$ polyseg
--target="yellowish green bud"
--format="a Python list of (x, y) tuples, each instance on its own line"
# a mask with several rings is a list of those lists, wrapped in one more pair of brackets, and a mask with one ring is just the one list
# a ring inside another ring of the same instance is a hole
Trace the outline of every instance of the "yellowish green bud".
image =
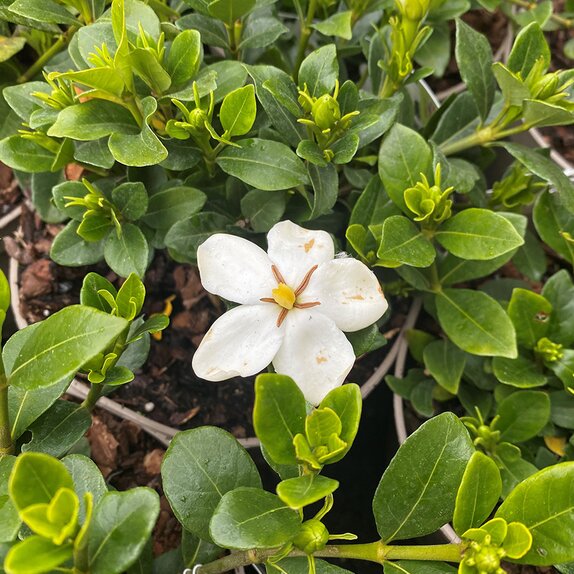
[(544, 361), (549, 362), (555, 362), (563, 357), (563, 345), (555, 343), (545, 337), (540, 339), (537, 343), (535, 348), (535, 352), (542, 357)]
[(322, 549), (326, 546), (329, 539), (329, 532), (323, 523), (317, 519), (310, 519), (302, 523), (301, 529), (293, 541), (294, 546), (307, 554), (311, 554)]
[(341, 118), (341, 113), (339, 104), (331, 95), (325, 94), (317, 99), (312, 105), (311, 114), (315, 123), (321, 130), (332, 129)]
[(414, 220), (431, 224), (437, 224), (443, 222), (451, 216), (452, 212), (452, 200), (448, 199), (453, 190), (452, 186), (443, 191), (440, 186), (440, 164), (438, 164), (435, 171), (435, 184), (431, 186), (428, 181), (425, 175), (421, 174), (422, 180), (412, 187), (405, 190), (404, 195), (405, 202), (409, 210), (415, 215)]

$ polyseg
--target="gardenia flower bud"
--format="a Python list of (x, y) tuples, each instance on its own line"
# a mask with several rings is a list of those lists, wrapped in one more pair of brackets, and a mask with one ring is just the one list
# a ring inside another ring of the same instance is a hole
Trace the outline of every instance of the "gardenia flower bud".
[(545, 362), (554, 362), (562, 358), (564, 354), (562, 350), (563, 346), (560, 344), (555, 343), (547, 338), (545, 337), (540, 339), (537, 343), (535, 348), (535, 352), (541, 356)]
[(293, 541), (293, 545), (307, 554), (311, 554), (324, 548), (329, 540), (329, 532), (323, 523), (317, 519), (310, 519), (302, 523), (301, 529)]
[(321, 130), (332, 129), (335, 125), (341, 118), (340, 106), (337, 101), (329, 94), (325, 94), (317, 99), (313, 104), (311, 112), (315, 123)]
[(203, 110), (198, 108), (190, 111), (188, 122), (192, 129), (197, 132), (203, 132), (206, 130), (205, 123), (208, 119), (206, 112)]

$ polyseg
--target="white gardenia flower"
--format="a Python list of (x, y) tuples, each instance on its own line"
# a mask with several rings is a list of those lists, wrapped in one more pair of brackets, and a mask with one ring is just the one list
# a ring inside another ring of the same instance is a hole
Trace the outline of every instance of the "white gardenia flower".
[(219, 317), (206, 334), (193, 357), (193, 369), (199, 377), (212, 381), (220, 381), (236, 376), (246, 377), (256, 374), (272, 363), (277, 372), (292, 377), (310, 403), (318, 405), (328, 392), (342, 384), (354, 363), (355, 357), (352, 346), (343, 333), (360, 330), (376, 322), (386, 310), (388, 305), (377, 279), (367, 266), (354, 258), (335, 258), (334, 245), (330, 235), (323, 231), (306, 230), (288, 220), (275, 225), (268, 233), (268, 253), (248, 240), (228, 234), (214, 234), (198, 247), (197, 258), (202, 284), (208, 292), (241, 304)]

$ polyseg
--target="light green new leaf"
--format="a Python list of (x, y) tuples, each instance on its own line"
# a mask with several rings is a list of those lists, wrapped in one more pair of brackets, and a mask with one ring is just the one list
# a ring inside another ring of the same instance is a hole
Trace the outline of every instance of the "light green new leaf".
[(353, 12), (350, 10), (346, 11), (338, 12), (324, 20), (313, 25), (311, 27), (317, 30), (323, 35), (330, 36), (340, 37), (346, 40), (350, 40), (352, 37), (352, 18)]
[(277, 485), (277, 494), (281, 500), (291, 508), (297, 510), (320, 500), (333, 493), (339, 487), (339, 482), (324, 476), (311, 474), (301, 476), (284, 480)]
[(203, 51), (200, 33), (196, 30), (185, 30), (178, 34), (172, 43), (169, 52), (166, 63), (166, 68), (171, 78), (171, 85), (178, 86), (187, 83), (196, 75), (200, 67)]
[(528, 527), (533, 537), (532, 546), (529, 552), (517, 562), (535, 565), (548, 565), (574, 561), (574, 547), (572, 543), (574, 536), (574, 462), (566, 462), (542, 470), (531, 476), (518, 485), (499, 508), (495, 516), (505, 519), (508, 522), (518, 521)]
[(98, 354), (104, 351), (128, 325), (127, 321), (118, 317), (114, 317), (92, 308), (79, 305), (72, 305), (56, 313), (42, 322), (25, 343), (15, 361), (9, 378), (10, 385), (27, 390), (48, 387), (74, 374), (86, 363)]
[(549, 68), (551, 56), (549, 47), (541, 28), (538, 24), (533, 22), (520, 30), (514, 41), (513, 46), (508, 58), (507, 64), (509, 69), (515, 73), (519, 73), (524, 80), (527, 77), (537, 60), (541, 58), (543, 60), (545, 68)]
[(458, 213), (441, 225), (435, 235), (438, 242), (454, 255), (462, 259), (481, 260), (488, 260), (493, 259), (517, 248), (525, 242), (511, 223), (503, 216), (486, 209), (468, 208)]
[(221, 429), (206, 426), (178, 433), (172, 441), (162, 464), (162, 477), (165, 494), (176, 516), (185, 528), (205, 540), (210, 541), (209, 523), (213, 514), (223, 495), (241, 486), (261, 487), (261, 480), (251, 457), (232, 435)]
[(72, 557), (73, 553), (73, 546), (70, 544), (56, 545), (49, 539), (34, 535), (27, 538), (16, 545), (10, 550), (4, 562), (5, 571), (10, 574), (41, 574), (52, 571)]
[(277, 496), (258, 488), (240, 487), (226, 493), (222, 498), (215, 511), (210, 524), (210, 534), (216, 544), (225, 548), (244, 550), (255, 548), (274, 548), (292, 540), (299, 530), (302, 520), (298, 512), (285, 505)]
[(514, 327), (508, 316), (498, 302), (484, 292), (466, 289), (444, 289), (438, 293), (436, 300), (438, 317), (440, 324), (452, 342), (469, 353), (486, 356), (500, 356), (512, 358), (517, 357), (516, 336)]
[(373, 508), (378, 532), (385, 543), (398, 539), (407, 539), (431, 533), (447, 522), (452, 519), (455, 506), (456, 492), (474, 448), (467, 431), (464, 426), (453, 413), (444, 413), (425, 423), (403, 443), (382, 477), (373, 500)]
[(489, 516), (499, 499), (502, 491), (502, 483), (499, 469), (493, 460), (481, 452), (477, 451), (472, 456), (466, 468), (460, 485), (457, 494), (453, 520), (453, 527), (460, 537), (467, 529), (479, 527)]
[(550, 324), (552, 312), (553, 312), (551, 303), (544, 297), (532, 291), (520, 288), (515, 288), (512, 293), (507, 312), (514, 325), (517, 336), (517, 342), (527, 348), (533, 348), (539, 340), (547, 335)]
[(220, 111), (220, 121), (225, 131), (226, 137), (233, 137), (247, 134), (251, 129), (255, 120), (256, 114), (256, 103), (254, 86), (249, 84), (226, 95), (222, 103)]

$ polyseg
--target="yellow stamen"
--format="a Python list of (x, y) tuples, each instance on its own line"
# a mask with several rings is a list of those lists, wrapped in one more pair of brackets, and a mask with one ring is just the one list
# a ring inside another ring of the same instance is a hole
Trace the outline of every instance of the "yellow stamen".
[(289, 310), (292, 309), (296, 300), (296, 296), (293, 290), (289, 286), (282, 282), (280, 282), (277, 288), (273, 289), (272, 292), (273, 298), (276, 303), (285, 309)]

